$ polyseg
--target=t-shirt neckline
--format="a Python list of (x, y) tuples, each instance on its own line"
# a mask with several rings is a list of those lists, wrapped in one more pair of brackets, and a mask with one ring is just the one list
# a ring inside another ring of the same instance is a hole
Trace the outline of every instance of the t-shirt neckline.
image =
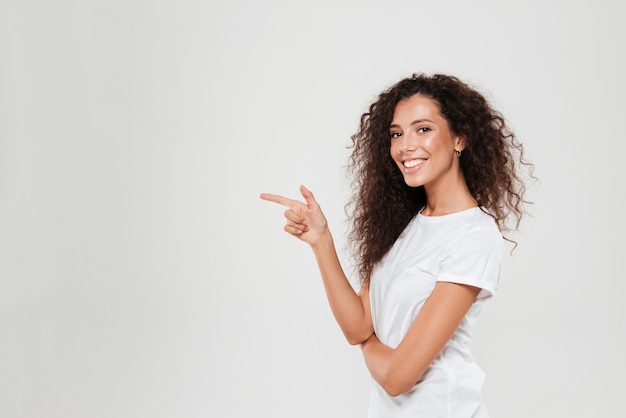
[(472, 214), (477, 211), (482, 210), (477, 206), (460, 211), (444, 215), (432, 216), (428, 216), (422, 215), (422, 212), (425, 207), (420, 210), (417, 215), (417, 219), (421, 224), (428, 223), (434, 223), (446, 221), (464, 217)]

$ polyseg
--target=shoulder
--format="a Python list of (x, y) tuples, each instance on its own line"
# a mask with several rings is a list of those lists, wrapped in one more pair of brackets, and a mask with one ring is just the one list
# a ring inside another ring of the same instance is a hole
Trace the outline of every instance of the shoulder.
[(481, 298), (488, 297), (494, 294), (498, 283), (505, 251), (504, 240), (495, 220), (488, 214), (477, 208), (466, 220), (464, 226), (460, 229), (441, 259), (438, 281), (446, 281), (460, 283), (478, 287), (484, 290), (479, 296)]
[(466, 212), (462, 223), (458, 224), (458, 228), (455, 232), (454, 236), (450, 238), (446, 250), (443, 254), (442, 262), (458, 262), (464, 259), (464, 263), (473, 260), (475, 261), (486, 258), (498, 263), (502, 260), (504, 252), (504, 239), (500, 231), (494, 218), (478, 207)]
[(470, 239), (474, 239), (501, 242), (503, 239), (502, 234), (499, 229), (496, 221), (493, 216), (486, 212), (481, 207), (477, 207), (469, 211), (465, 220), (463, 231), (465, 236), (470, 237)]

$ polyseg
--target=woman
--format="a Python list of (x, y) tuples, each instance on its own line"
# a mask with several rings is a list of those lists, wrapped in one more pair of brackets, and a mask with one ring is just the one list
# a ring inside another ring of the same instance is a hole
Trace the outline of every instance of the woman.
[(495, 293), (504, 251), (502, 232), (516, 228), (522, 216), (525, 190), (519, 174), (520, 164), (527, 165), (522, 158), (522, 147), (508, 129), (502, 116), (491, 107), (482, 95), (455, 77), (443, 75), (428, 76), (421, 74), (400, 81), (382, 94), (361, 118), (360, 129), (354, 136), (349, 168), (354, 178), (350, 239), (354, 246), (362, 286), (356, 294), (341, 268), (326, 220), (312, 193), (302, 186), (303, 202), (276, 195), (262, 194), (260, 198), (287, 206), (285, 231), (308, 243), (315, 253), (332, 312), (350, 344), (359, 344), (372, 378), (369, 417), (487, 417), (480, 398), (484, 374), (474, 362), (470, 353), (471, 327), (486, 300)]

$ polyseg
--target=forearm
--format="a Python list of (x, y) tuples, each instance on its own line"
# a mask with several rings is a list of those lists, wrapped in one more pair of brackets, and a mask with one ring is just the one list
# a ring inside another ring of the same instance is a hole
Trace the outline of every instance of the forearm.
[(374, 378), (389, 395), (396, 396), (409, 390), (421, 379), (428, 368), (450, 339), (472, 305), (480, 291), (477, 287), (444, 282), (439, 282), (429, 297), (400, 343), (393, 349), (380, 342), (375, 335), (370, 338), (361, 346), (367, 367)]
[(327, 223), (319, 205), (315, 200), (312, 193), (302, 185), (300, 190), (307, 204), (281, 196), (264, 193), (260, 195), (262, 199), (284, 205), (290, 208), (284, 212), (288, 223), (284, 226), (285, 231), (306, 242), (311, 246), (315, 254), (331, 309), (343, 333), (351, 344), (360, 344), (373, 334), (373, 330), (369, 306), (369, 295), (367, 286), (363, 287), (359, 296), (354, 290), (345, 275), (341, 267)]
[(361, 345), (363, 355), (366, 365), (372, 376), (378, 383), (382, 385), (385, 382), (389, 365), (390, 356), (393, 349), (381, 343), (375, 335), (373, 335)]
[(361, 345), (362, 351), (367, 368), (374, 379), (390, 396), (397, 396), (409, 390), (415, 383), (417, 379), (412, 379), (406, 371), (404, 367), (399, 367), (398, 358), (398, 353), (393, 349), (381, 343), (375, 335), (373, 335)]
[(331, 310), (335, 318), (347, 339), (350, 343), (355, 345), (363, 342), (373, 334), (373, 330), (370, 313), (359, 296), (354, 290), (347, 278), (340, 264), (331, 234), (328, 232), (312, 247), (315, 255)]

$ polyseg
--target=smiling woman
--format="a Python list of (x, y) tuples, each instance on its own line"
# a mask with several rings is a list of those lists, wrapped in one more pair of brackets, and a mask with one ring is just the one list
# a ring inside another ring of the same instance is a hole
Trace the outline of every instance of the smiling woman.
[(465, 183), (461, 172), (458, 168), (458, 158), (465, 145), (465, 139), (459, 135), (452, 133), (445, 118), (441, 114), (437, 102), (426, 96), (416, 95), (399, 102), (396, 107), (390, 129), (391, 144), (390, 149), (391, 157), (397, 164), (404, 176), (405, 183), (411, 187), (426, 186), (432, 189), (436, 187), (463, 187)]
[(443, 75), (415, 75), (401, 81), (383, 93), (361, 118), (360, 129), (353, 137), (353, 148), (349, 167), (354, 177), (354, 193), (350, 203), (352, 225), (351, 236), (361, 280), (361, 290), (357, 294), (352, 288), (340, 264), (324, 214), (310, 190), (300, 187), (304, 202), (262, 193), (261, 198), (287, 206), (285, 231), (308, 243), (315, 254), (332, 312), (349, 342), (361, 345), (364, 359), (372, 377), (369, 417), (487, 417), (481, 398), (484, 374), (474, 361), (470, 352), (471, 328), (486, 301), (494, 295), (498, 283), (504, 249), (502, 233), (508, 229), (509, 219), (516, 228), (523, 214), (525, 187), (519, 176), (520, 165), (530, 166), (522, 158), (522, 147), (507, 128), (502, 116), (491, 107), (481, 94), (454, 77)]

